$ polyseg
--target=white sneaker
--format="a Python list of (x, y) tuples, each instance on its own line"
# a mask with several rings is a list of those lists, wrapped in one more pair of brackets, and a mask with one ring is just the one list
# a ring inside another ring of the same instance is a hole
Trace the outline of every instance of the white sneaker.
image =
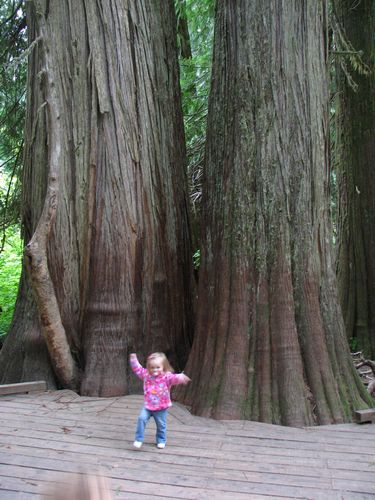
[(143, 443), (139, 441), (134, 441), (133, 445), (134, 447), (139, 449), (139, 447), (140, 449)]
[(165, 443), (157, 443), (157, 448), (162, 449), (164, 449), (166, 445)]

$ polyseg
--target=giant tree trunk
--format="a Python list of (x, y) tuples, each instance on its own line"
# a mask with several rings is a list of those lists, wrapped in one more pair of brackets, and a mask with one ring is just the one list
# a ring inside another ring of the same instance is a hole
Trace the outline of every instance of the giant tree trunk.
[(145, 354), (154, 350), (166, 351), (173, 365), (180, 368), (185, 362), (191, 342), (191, 266), (185, 182), (185, 152), (178, 77), (175, 19), (172, 0), (136, 1), (53, 0), (29, 2), (29, 33), (32, 40), (42, 34), (42, 39), (34, 48), (30, 56), (25, 156), (23, 219), (26, 243), (35, 232), (50, 182), (51, 128), (46, 125), (48, 106), (41, 106), (44, 98), (39, 72), (44, 69), (46, 53), (54, 63), (54, 80), (51, 85), (59, 99), (59, 147), (61, 151), (57, 177), (58, 190), (55, 216), (46, 249), (50, 278), (58, 307), (57, 313), (42, 313), (45, 302), (31, 273), (36, 300), (32, 296), (29, 276), (24, 273), (12, 328), (1, 352), (0, 380), (9, 382), (44, 377), (52, 384), (56, 373), (60, 384), (66, 385), (47, 353), (41, 334), (44, 325), (66, 337), (76, 364), (82, 373), (81, 393), (105, 396), (123, 394), (133, 388), (128, 376), (127, 359), (129, 350)]
[[(374, 195), (375, 177), (374, 163), (375, 151), (375, 75), (374, 71), (375, 59), (375, 3), (371, 0), (363, 0), (354, 4), (349, 0), (337, 0), (335, 3), (338, 20), (348, 40), (355, 50), (363, 51), (362, 59), (372, 71), (368, 75), (353, 71), (348, 57), (339, 59), (336, 70), (337, 80), (337, 144), (336, 153), (338, 197), (337, 272), (340, 296), (348, 338), (356, 338), (358, 346), (371, 358), (375, 359), (375, 199)], [(357, 86), (356, 91), (347, 76), (348, 71), (352, 74), (352, 78)]]
[(198, 298), (197, 330), (186, 370), (193, 380), (190, 386), (180, 392), (181, 399), (191, 406), (194, 413), (217, 418), (249, 419), (295, 426), (317, 423), (343, 422), (350, 419), (352, 408), (364, 406), (368, 397), (352, 366), (337, 296), (335, 277), (331, 260), (331, 231), (328, 199), (329, 177), (327, 154), (327, 88), (324, 34), (326, 2), (305, 0), (282, 2), (278, 0), (248, 1), (219, 0), (217, 4), (212, 84), (209, 108), (204, 200), (204, 236)]

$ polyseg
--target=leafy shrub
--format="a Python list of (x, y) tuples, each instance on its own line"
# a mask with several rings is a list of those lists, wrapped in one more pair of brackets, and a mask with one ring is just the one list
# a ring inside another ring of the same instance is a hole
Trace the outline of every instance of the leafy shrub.
[(20, 236), (20, 231), (18, 226), (12, 226), (6, 229), (6, 237), (3, 249), (0, 254), (0, 305), (1, 309), (0, 316), (0, 339), (6, 334), (10, 326), (12, 320), (18, 288), (21, 270), (22, 258), (22, 242)]

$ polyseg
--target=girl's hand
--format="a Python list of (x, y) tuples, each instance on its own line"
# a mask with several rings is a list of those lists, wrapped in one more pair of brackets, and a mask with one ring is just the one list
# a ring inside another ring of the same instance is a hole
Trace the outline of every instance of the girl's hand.
[(183, 373), (182, 372), (179, 376), (181, 384), (185, 385), (188, 384), (191, 380), (188, 376)]
[(129, 356), (131, 360), (132, 359), (136, 358), (136, 354), (135, 353), (131, 353)]

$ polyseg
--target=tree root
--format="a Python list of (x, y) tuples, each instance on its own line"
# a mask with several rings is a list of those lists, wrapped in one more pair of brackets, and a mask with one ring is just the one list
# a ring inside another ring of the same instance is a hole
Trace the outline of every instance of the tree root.
[(360, 377), (363, 382), (367, 387), (367, 391), (375, 398), (375, 361), (369, 360), (364, 358), (362, 351), (351, 353), (354, 365)]

